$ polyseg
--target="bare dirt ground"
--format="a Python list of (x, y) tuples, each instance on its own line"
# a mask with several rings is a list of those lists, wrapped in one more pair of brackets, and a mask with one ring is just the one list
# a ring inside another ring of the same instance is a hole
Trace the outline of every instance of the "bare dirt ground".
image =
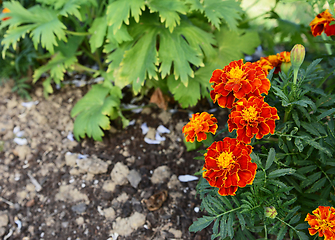
[[(188, 113), (184, 109), (173, 113), (154, 107), (145, 109), (140, 113), (131, 113), (126, 116), (135, 123), (123, 129), (115, 125), (107, 132), (102, 142), (95, 142), (91, 139), (85, 139), (79, 142), (71, 139), (74, 121), (70, 116), (71, 109), (87, 89), (67, 85), (46, 99), (42, 96), (42, 88), (37, 87), (31, 95), (33, 100), (27, 105), (25, 100), (12, 93), (10, 85), (0, 86), (0, 239), (101, 239), (105, 240), (120, 239), (210, 239), (209, 229), (196, 233), (189, 233), (188, 228), (202, 213), (199, 209), (200, 203), (195, 190), (197, 181), (181, 182), (178, 178), (182, 175), (192, 175), (200, 169), (203, 163), (192, 158), (200, 155), (195, 151), (187, 152), (183, 142), (182, 127), (188, 122)], [(155, 132), (159, 125), (165, 126), (171, 132), (159, 134), (166, 139), (158, 144), (149, 144), (145, 142), (144, 137), (154, 138)], [(219, 121), (219, 126), (223, 127), (226, 113), (221, 110), (215, 113)], [(149, 128), (148, 135), (143, 134), (141, 126), (145, 122)], [(193, 111), (209, 110), (196, 107)]]

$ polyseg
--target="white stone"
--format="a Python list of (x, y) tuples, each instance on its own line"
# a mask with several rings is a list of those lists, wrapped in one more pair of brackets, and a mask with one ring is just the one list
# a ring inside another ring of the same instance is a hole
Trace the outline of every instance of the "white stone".
[(151, 178), (151, 182), (154, 184), (163, 183), (168, 179), (170, 178), (171, 174), (170, 168), (167, 166), (163, 165), (155, 169)]
[(135, 169), (131, 170), (127, 176), (128, 181), (129, 181), (132, 186), (132, 187), (137, 188), (137, 187), (141, 180), (142, 179), (140, 174), (135, 170), (133, 170)]
[(136, 212), (128, 218), (124, 218), (118, 217), (114, 223), (113, 222), (113, 226), (112, 233), (117, 233), (122, 236), (128, 236), (134, 231), (136, 231), (139, 227), (144, 225), (145, 223), (145, 219), (146, 219), (145, 215), (144, 215), (140, 213)]
[(111, 173), (111, 178), (116, 184), (120, 185), (124, 185), (128, 183), (127, 175), (129, 174), (129, 169), (127, 166), (120, 162), (117, 162), (114, 167)]

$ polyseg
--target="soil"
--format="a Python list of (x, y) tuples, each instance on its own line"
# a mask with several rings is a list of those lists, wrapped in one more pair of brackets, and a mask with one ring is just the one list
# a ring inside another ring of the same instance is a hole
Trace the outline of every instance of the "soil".
[[(153, 107), (144, 109), (139, 113), (127, 112), (126, 117), (134, 123), (123, 130), (117, 122), (112, 123), (111, 130), (106, 131), (102, 142), (96, 142), (88, 138), (78, 141), (71, 139), (74, 119), (70, 118), (70, 111), (75, 104), (90, 87), (85, 86), (81, 88), (70, 85), (58, 90), (47, 99), (43, 97), (42, 88), (37, 86), (31, 96), (30, 106), (25, 105), (26, 101), (12, 93), (10, 83), (0, 87), (0, 237), (4, 239), (110, 239), (210, 239), (210, 228), (197, 233), (190, 233), (187, 228), (204, 213), (199, 209), (200, 201), (196, 194), (196, 181), (181, 182), (177, 179), (182, 175), (192, 175), (201, 169), (203, 162), (192, 158), (201, 155), (196, 151), (187, 152), (183, 140), (181, 129), (188, 121), (190, 111), (197, 112), (210, 110), (210, 104), (205, 100), (188, 111), (180, 109), (177, 104), (170, 103), (168, 111)], [(165, 126), (171, 132), (159, 134), (166, 139), (158, 144), (147, 144), (141, 128), (143, 123), (147, 123), (149, 134), (154, 133), (159, 125)], [(221, 109), (214, 113), (219, 122), (219, 129), (225, 126), (227, 113)], [(140, 103), (148, 104), (150, 99), (142, 99)]]

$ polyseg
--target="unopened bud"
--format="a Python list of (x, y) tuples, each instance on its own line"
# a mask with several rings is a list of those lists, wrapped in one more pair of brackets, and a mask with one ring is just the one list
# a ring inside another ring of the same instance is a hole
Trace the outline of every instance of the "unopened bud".
[(271, 207), (265, 207), (265, 216), (273, 219), (277, 216), (277, 212), (274, 206), (269, 206)]
[(292, 49), (290, 53), (290, 57), (293, 69), (299, 69), (304, 60), (305, 56), (305, 48), (304, 46), (300, 44), (296, 44)]

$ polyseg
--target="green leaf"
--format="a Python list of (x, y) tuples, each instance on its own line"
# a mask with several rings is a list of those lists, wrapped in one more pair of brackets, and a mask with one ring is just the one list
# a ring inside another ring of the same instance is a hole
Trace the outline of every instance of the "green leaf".
[(156, 71), (157, 70), (155, 65), (158, 64), (157, 52), (156, 47), (156, 42), (157, 30), (154, 28), (148, 28), (146, 33), (141, 36), (133, 47), (125, 51), (124, 56), (120, 64), (121, 66), (117, 73), (116, 80), (116, 85), (122, 87), (132, 83), (134, 92), (138, 93), (141, 88), (144, 84), (145, 77), (152, 78), (157, 78)]
[(30, 35), (34, 43), (35, 49), (37, 49), (39, 43), (45, 48), (52, 54), (54, 53), (54, 46), (58, 46), (57, 40), (67, 41), (66, 35), (64, 30), (67, 27), (58, 19), (57, 12), (53, 11), (49, 9), (38, 7), (40, 6), (34, 6), (34, 20), (35, 24), (32, 24), (32, 29)]
[[(79, 10), (80, 8), (80, 4), (81, 2), (77, 0), (71, 0), (59, 1), (59, 0), (56, 2), (55, 9), (60, 9), (62, 6), (62, 8), (59, 13), (59, 14), (63, 16), (68, 17), (68, 15), (73, 15), (77, 17), (81, 22), (82, 20), (82, 18)], [(57, 5), (61, 3), (63, 4), (61, 5)], [(63, 2), (65, 3), (62, 3)]]
[(300, 121), (297, 111), (293, 111), (292, 114), (293, 119), (297, 126), (300, 127)]
[(246, 222), (242, 214), (238, 211), (237, 210), (236, 215), (239, 221), (242, 231), (245, 229), (246, 223)]
[(307, 236), (304, 232), (300, 231), (296, 231), (297, 234), (300, 240), (309, 240), (309, 236)]
[(317, 117), (317, 121), (319, 121), (324, 118), (324, 117), (329, 116), (335, 112), (335, 108), (332, 108), (324, 112), (318, 116)]
[(127, 25), (129, 25), (129, 21), (130, 13), (130, 11), (133, 18), (134, 18), (136, 22), (140, 22), (139, 21), (140, 16), (145, 9), (145, 0), (129, 0), (125, 1), (121, 0), (117, 0), (112, 2), (107, 6), (107, 13), (106, 11), (107, 18), (107, 22), (110, 27), (111, 25), (113, 29), (113, 33), (116, 33), (117, 30), (121, 28), (123, 22)]
[(265, 170), (269, 169), (270, 168), (272, 164), (275, 159), (275, 153), (276, 155), (275, 150), (274, 148), (270, 148), (269, 152), (268, 153), (267, 162), (266, 160)]
[(230, 213), (228, 217), (227, 225), (226, 225), (228, 232), (228, 236), (232, 239), (234, 235), (233, 223), (234, 217), (234, 213)]
[(180, 13), (186, 15), (187, 9), (187, 8), (184, 3), (179, 1), (180, 0), (163, 0), (165, 1), (157, 0), (151, 0), (153, 1), (149, 1), (148, 6), (151, 12), (158, 12), (162, 23), (165, 22), (166, 29), (167, 27), (171, 33), (176, 26), (180, 24), (180, 17), (178, 13)]
[(304, 122), (301, 122), (301, 126), (304, 128), (310, 133), (317, 136), (321, 136), (319, 132), (314, 128), (312, 124)]
[(292, 168), (284, 168), (282, 169), (278, 169), (273, 171), (269, 173), (268, 178), (277, 178), (282, 176), (287, 175), (293, 174), (296, 170)]
[(207, 18), (217, 29), (219, 29), (223, 19), (225, 21), (230, 29), (236, 31), (238, 23), (237, 21), (241, 19), (240, 14), (242, 14), (242, 10), (237, 1), (231, 0), (227, 0), (223, 1), (211, 0), (197, 1), (189, 1), (192, 5), (191, 10), (199, 10), (204, 13)]
[(306, 180), (302, 181), (301, 186), (303, 188), (316, 182), (321, 176), (321, 172), (317, 172), (309, 176), (308, 177)]
[(176, 81), (179, 77), (181, 81), (187, 88), (189, 77), (194, 77), (194, 73), (190, 65), (190, 63), (198, 67), (204, 65), (202, 61), (203, 56), (199, 55), (199, 51), (189, 45), (183, 37), (182, 33), (182, 29), (177, 28), (171, 33), (165, 29), (162, 29), (159, 34), (160, 36), (160, 44), (158, 53), (161, 64), (159, 71), (161, 74), (162, 79), (171, 72), (172, 63), (173, 63), (174, 75)]
[(316, 101), (316, 105), (318, 108), (321, 107), (326, 107), (331, 106), (335, 104), (335, 94), (330, 95), (324, 96), (320, 98)]
[(93, 139), (98, 141), (102, 141), (102, 136), (104, 136), (102, 129), (106, 130), (110, 128), (109, 116), (113, 110), (113, 107), (118, 107), (120, 103), (119, 99), (114, 96), (107, 96), (110, 90), (109, 88), (106, 88), (99, 84), (96, 85), (92, 86), (91, 90), (81, 99), (78, 101), (71, 111), (71, 117), (76, 117), (74, 124), (74, 135), (77, 140), (85, 137), (85, 133), (89, 137), (93, 137)]
[(281, 226), (277, 236), (277, 240), (282, 240), (284, 237), (287, 231), (287, 225), (283, 225), (285, 226)]
[(305, 142), (311, 146), (312, 146), (317, 149), (325, 153), (330, 157), (332, 157), (332, 153), (326, 148), (320, 145), (321, 144), (313, 140), (304, 140)]
[(240, 30), (232, 32), (226, 29), (221, 29), (221, 31), (216, 33), (216, 37), (218, 44), (218, 59), (216, 60), (220, 66), (228, 65), (231, 61), (235, 61), (240, 59), (244, 59), (244, 54), (248, 54), (250, 55), (254, 53), (256, 47), (260, 45), (260, 39), (257, 32), (252, 31)]
[(324, 186), (327, 181), (327, 179), (328, 178), (324, 177), (320, 179), (312, 185), (312, 187), (305, 192), (307, 193), (312, 193), (320, 189)]
[(92, 35), (89, 40), (90, 45), (91, 49), (91, 52), (94, 53), (97, 48), (101, 47), (104, 41), (106, 34), (107, 28), (106, 17), (104, 16), (102, 17), (95, 18), (93, 22), (91, 27), (88, 30), (89, 33), (92, 34)]
[(201, 218), (194, 222), (193, 223), (189, 228), (189, 231), (192, 232), (196, 232), (200, 231), (210, 225), (216, 217), (205, 216)]
[(74, 64), (77, 62), (77, 58), (75, 56), (69, 57), (65, 56), (64, 57), (62, 53), (57, 53), (48, 63), (42, 66), (35, 70), (33, 77), (33, 82), (36, 82), (40, 78), (42, 74), (48, 71), (50, 71), (50, 77), (58, 84), (63, 80), (65, 71), (71, 69), (72, 69)]

